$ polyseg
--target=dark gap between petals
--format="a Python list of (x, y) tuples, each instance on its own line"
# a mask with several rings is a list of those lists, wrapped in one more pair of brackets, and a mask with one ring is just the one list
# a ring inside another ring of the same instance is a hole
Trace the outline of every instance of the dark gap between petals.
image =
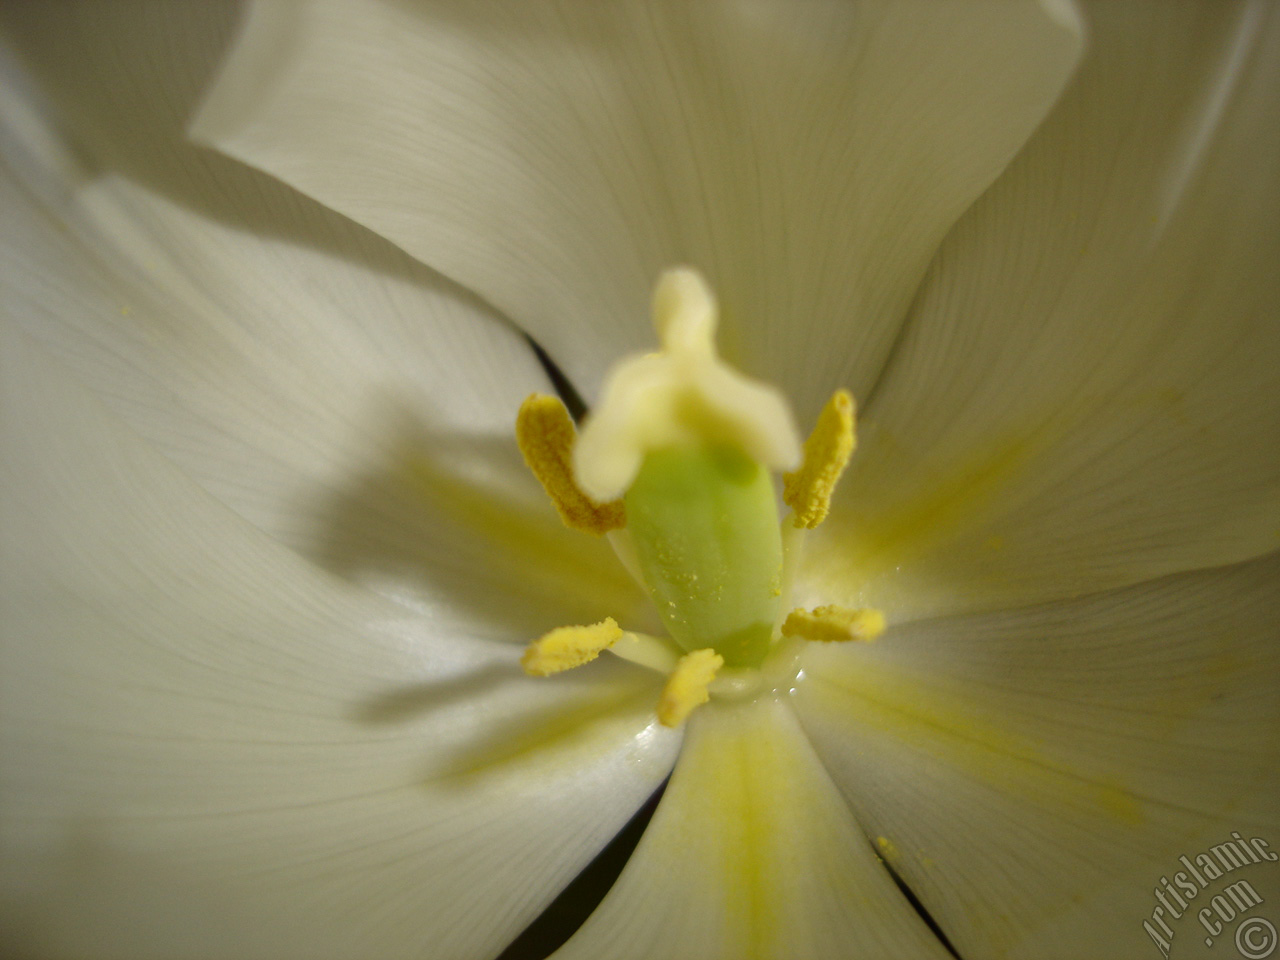
[(879, 854), (875, 843), (869, 835), (867, 838), (877, 859), (887, 872), (908, 903), (951, 956), (957, 960), (963, 959), (940, 926), (932, 916), (917, 895), (898, 873), (889, 860)]
[(587, 406), (577, 390), (565, 374), (540, 345), (526, 334), (526, 338), (551, 382), (557, 394), (568, 410), (575, 423), (580, 423), (587, 412)]
[(617, 880), (648, 825), (666, 788), (665, 780), (615, 837), (508, 947), (496, 960), (543, 960), (558, 949), (583, 925)]

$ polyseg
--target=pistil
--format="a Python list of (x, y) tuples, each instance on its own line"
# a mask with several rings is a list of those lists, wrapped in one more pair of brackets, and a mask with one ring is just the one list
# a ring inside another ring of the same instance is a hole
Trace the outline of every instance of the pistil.
[(768, 472), (733, 447), (706, 445), (650, 452), (624, 499), (630, 520), (629, 530), (642, 574), (669, 635), (688, 652), (711, 647), (732, 667), (759, 667), (769, 649), (781, 605), (782, 544), (773, 485)]
[[(854, 403), (847, 390), (834, 393), (802, 449), (785, 399), (772, 387), (750, 380), (724, 363), (715, 350), (717, 307), (709, 288), (698, 273), (683, 268), (663, 274), (654, 297), (654, 320), (663, 346), (660, 352), (623, 360), (608, 376), (602, 400), (579, 436), (562, 402), (536, 394), (523, 404), (517, 422), (517, 440), (526, 460), (569, 526), (596, 534), (608, 533), (626, 566), (650, 593), (670, 640), (624, 632), (611, 618), (592, 626), (559, 628), (530, 645), (522, 662), (527, 672), (541, 676), (588, 663), (605, 650), (668, 675), (656, 712), (662, 725), (677, 726), (712, 696), (754, 696), (761, 687), (789, 682), (778, 678), (806, 641), (870, 641), (885, 629), (879, 611), (828, 606), (781, 615), (802, 538), (828, 515), (833, 490), (854, 449)], [(785, 471), (782, 501), (792, 510), (784, 537), (772, 473)]]

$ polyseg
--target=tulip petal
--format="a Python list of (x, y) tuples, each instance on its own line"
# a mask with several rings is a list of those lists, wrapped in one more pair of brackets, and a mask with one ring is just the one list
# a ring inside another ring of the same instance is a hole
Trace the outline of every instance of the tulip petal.
[[(940, 619), (891, 629), (874, 645), (809, 650), (795, 704), (801, 722), (862, 822), (885, 841), (888, 858), (966, 960), (1145, 956), (1153, 949), (1142, 922), (1152, 918), (1163, 876), (1176, 884), (1182, 854), (1191, 859), (1240, 833), (1278, 846), (1276, 801), (1280, 794), (1280, 643), (1279, 554), (1236, 566), (1188, 573), (1075, 601), (1061, 601), (1012, 612)], [(1247, 879), (1269, 903), (1280, 891), (1280, 866), (1258, 859), (1207, 889), (1201, 887), (1189, 913), (1175, 928), (1177, 939), (1195, 947), (1204, 936), (1194, 914), (1233, 881)]]
[(783, 386), (807, 421), (836, 386), (869, 386), (938, 242), (957, 217), (995, 178), (1048, 110), (1074, 66), (1083, 40), (1068, 3), (963, 4), (738, 2), (404, 3), (341, 2), (256, 3), (192, 131), (198, 138), (277, 176), (383, 235), (493, 303), (544, 345), (584, 393), (593, 397), (609, 362), (652, 345), (647, 306), (653, 281), (664, 268), (686, 263), (706, 273), (724, 306), (724, 354), (747, 373)]
[[(522, 462), (513, 439), (514, 416), (523, 397), (547, 381), (523, 337), (487, 309), (389, 244), (266, 176), (187, 143), (181, 131), (185, 111), (220, 48), (218, 8), (207, 4), (32, 6), (11, 7), (7, 32), (31, 69), (24, 75), (11, 60), (4, 61), (0, 247), (0, 294), (11, 317), (42, 342), (129, 423), (215, 495), (266, 531), (325, 568), (424, 610), (445, 603), (472, 613), (472, 629), (526, 640), (562, 623), (628, 616), (643, 599), (603, 544), (565, 530)], [(128, 12), (147, 13), (154, 32), (120, 37)], [(102, 31), (68, 13), (107, 19)], [(513, 599), (509, 606), (490, 603), (498, 591)]]
[(1094, 43), (1077, 81), (1026, 150), (947, 238), (883, 381), (864, 405), (859, 448), (828, 526), (816, 534), (808, 587), (824, 601), (882, 606), (892, 620), (1013, 606), (1119, 586), (1174, 572), (1244, 560), (1280, 546), (1280, 164), (1280, 11), (1271, 5), (1099, 3), (1094, 11)]
[(554, 956), (556, 960), (621, 960), (638, 957), (662, 957), (671, 960), (782, 960), (860, 957), (945, 958), (949, 955), (897, 889), (808, 744), (786, 702), (764, 699), (736, 704), (715, 702), (700, 709), (690, 720), (679, 764), (650, 824), (617, 883), (580, 931)]
[(495, 955), (618, 829), (667, 775), (679, 738), (658, 728), (651, 709), (659, 688), (649, 672), (618, 663), (563, 682), (525, 679), (510, 645), (475, 639), (443, 612), (426, 618), (318, 571), (215, 501), (69, 380), (32, 340), (4, 326), (0, 362), (4, 563), (0, 570), (0, 713), (0, 921), (8, 948), (26, 956), (341, 958), (430, 956), (463, 960)]

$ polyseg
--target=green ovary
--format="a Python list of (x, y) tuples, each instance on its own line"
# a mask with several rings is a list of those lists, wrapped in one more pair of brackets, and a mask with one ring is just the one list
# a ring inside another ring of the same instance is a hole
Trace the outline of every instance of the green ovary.
[(733, 447), (722, 446), (668, 448), (648, 454), (625, 498), (627, 526), (647, 585), (670, 635), (688, 651), (712, 647), (730, 667), (759, 667), (769, 649), (781, 602), (782, 542), (773, 485), (768, 471)]

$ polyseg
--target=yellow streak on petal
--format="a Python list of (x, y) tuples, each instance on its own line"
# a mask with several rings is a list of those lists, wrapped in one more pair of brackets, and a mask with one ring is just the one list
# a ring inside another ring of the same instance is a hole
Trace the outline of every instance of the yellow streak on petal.
[(529, 645), (520, 661), (526, 673), (532, 676), (547, 676), (580, 666), (593, 660), (603, 651), (612, 646), (623, 634), (614, 618), (608, 617), (599, 623), (587, 626), (570, 626), (554, 629)]
[(565, 524), (571, 528), (599, 535), (625, 526), (625, 510), (622, 502), (597, 503), (582, 492), (575, 482), (572, 470), (572, 454), (578, 436), (568, 410), (558, 398), (534, 393), (524, 401), (517, 416), (516, 427), (517, 442), (527, 464), (551, 499)]
[(886, 733), (911, 748), (985, 783), (1009, 792), (1020, 777), (1019, 793), (1045, 798), (1046, 809), (1062, 810), (1100, 812), (1121, 825), (1146, 823), (1148, 814), (1132, 788), (1115, 779), (1099, 782), (1097, 770), (1079, 766), (1075, 759), (1055, 751), (1054, 745), (1010, 726), (1008, 719), (969, 690), (950, 684), (922, 684), (917, 677), (903, 676), (896, 670), (863, 658), (855, 662), (825, 662), (810, 675), (820, 680), (809, 689), (818, 707), (851, 722)]
[(708, 686), (724, 663), (724, 659), (712, 649), (706, 648), (689, 653), (683, 656), (669, 677), (660, 697), (656, 715), (663, 726), (672, 728), (680, 726), (692, 711), (709, 700)]
[(810, 611), (796, 609), (789, 613), (781, 628), (782, 635), (786, 637), (798, 637), (806, 640), (823, 642), (872, 641), (884, 631), (886, 624), (883, 613), (873, 608), (852, 609), (832, 605), (818, 607)]
[(784, 476), (784, 501), (794, 512), (793, 523), (797, 528), (814, 529), (827, 517), (835, 487), (855, 447), (854, 402), (848, 390), (837, 390), (819, 415), (813, 430), (804, 445), (804, 459), (799, 469)]

